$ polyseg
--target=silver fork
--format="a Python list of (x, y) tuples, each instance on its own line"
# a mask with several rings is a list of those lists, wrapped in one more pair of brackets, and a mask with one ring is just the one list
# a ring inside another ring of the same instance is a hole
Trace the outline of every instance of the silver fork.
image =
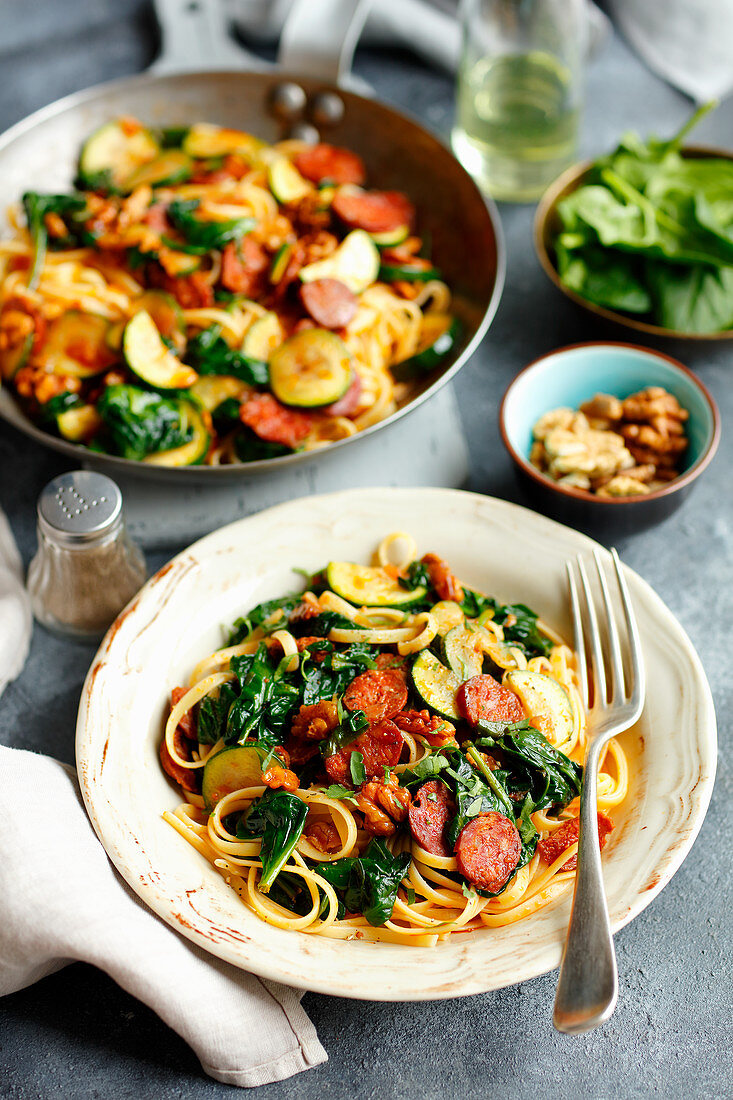
[(608, 740), (636, 723), (643, 709), (645, 690), (645, 674), (638, 629), (618, 556), (614, 548), (611, 553), (625, 621), (627, 668), (625, 675), (621, 636), (611, 598), (609, 584), (600, 553), (592, 552), (600, 587), (602, 613), (599, 619), (584, 560), (578, 554), (576, 566), (580, 581), (580, 595), (572, 562), (568, 562), (567, 570), (581, 692), (586, 710), (590, 707), (586, 644), (590, 652), (593, 696), (588, 718), (588, 744), (580, 797), (580, 833), (573, 904), (554, 1005), (553, 1023), (558, 1030), (568, 1033), (582, 1033), (602, 1025), (614, 1011), (618, 996), (617, 966), (603, 882), (597, 824), (597, 775), (602, 752)]

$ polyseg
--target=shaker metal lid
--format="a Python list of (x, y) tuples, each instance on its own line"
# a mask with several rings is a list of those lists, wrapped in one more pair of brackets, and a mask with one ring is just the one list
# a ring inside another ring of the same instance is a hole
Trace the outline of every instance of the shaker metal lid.
[(114, 481), (105, 475), (90, 471), (78, 470), (60, 475), (47, 484), (39, 497), (37, 509), (40, 528), (51, 538), (66, 545), (77, 545), (91, 541), (114, 530), (121, 522), (122, 496), (120, 490)]

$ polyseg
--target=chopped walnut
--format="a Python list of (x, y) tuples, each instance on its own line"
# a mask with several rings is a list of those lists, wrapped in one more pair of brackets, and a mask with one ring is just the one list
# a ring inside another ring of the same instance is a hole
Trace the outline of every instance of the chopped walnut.
[(615, 396), (599, 393), (581, 405), (578, 411), (563, 407), (551, 410), (539, 419), (533, 429), (534, 439), (530, 452), (530, 462), (560, 484), (594, 492), (603, 497), (647, 494), (677, 475), (677, 462), (688, 445), (684, 425), (689, 415), (674, 396), (660, 387), (649, 387), (622, 400)]
[(364, 784), (355, 797), (358, 807), (364, 815), (364, 829), (374, 835), (391, 835), (396, 832), (398, 824), (406, 818), (411, 800), (409, 792), (400, 786), (393, 772), (385, 780), (373, 780)]
[(336, 702), (332, 700), (323, 700), (315, 704), (301, 706), (297, 715), (293, 718), (291, 732), (293, 737), (311, 740), (321, 740), (334, 730), (338, 724), (338, 711)]
[(331, 822), (321, 821), (307, 822), (304, 829), (304, 834), (313, 846), (323, 853), (336, 852), (341, 846), (341, 840), (336, 828)]

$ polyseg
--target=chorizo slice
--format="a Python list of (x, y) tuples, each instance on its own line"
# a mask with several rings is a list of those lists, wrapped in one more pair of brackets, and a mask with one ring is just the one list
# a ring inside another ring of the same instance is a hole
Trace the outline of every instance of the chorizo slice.
[(479, 815), (468, 822), (459, 835), (455, 845), (455, 854), (459, 871), (471, 884), (495, 894), (502, 890), (516, 869), (521, 853), (521, 839), (513, 821), (494, 810)]
[(332, 205), (333, 210), (344, 224), (353, 229), (361, 229), (373, 233), (387, 232), (406, 224), (410, 225), (414, 219), (415, 210), (412, 204), (403, 193), (395, 191), (366, 191), (343, 189), (335, 194)]
[(512, 723), (522, 721), (525, 716), (520, 700), (514, 693), (500, 684), (490, 674), (481, 674), (466, 681), (459, 689), (457, 693), (458, 706), (465, 718), (474, 726), (481, 720), (487, 721)]
[(423, 849), (432, 854), (449, 858), (451, 853), (445, 839), (445, 830), (448, 823), (456, 814), (457, 807), (447, 788), (439, 780), (431, 780), (421, 785), (413, 799), (408, 812), (409, 825), (414, 838)]
[[(578, 841), (579, 837), (579, 817), (567, 821), (557, 830), (538, 844), (538, 850), (540, 855), (548, 864), (552, 864), (569, 846)], [(601, 850), (605, 847), (608, 837), (614, 826), (612, 820), (604, 813), (599, 810), (597, 817), (599, 841)], [(562, 871), (574, 871), (577, 867), (577, 852), (562, 867)]]
[(250, 298), (259, 296), (265, 287), (265, 274), (269, 271), (270, 263), (268, 254), (260, 244), (250, 237), (245, 236), (238, 242), (230, 241), (225, 247), (222, 253), (222, 264), (220, 282), (224, 288), (234, 293), (240, 293)]
[(460, 602), (464, 599), (464, 590), (444, 559), (434, 554), (427, 554), (422, 557), (422, 562), (427, 568), (431, 583), (436, 592), (441, 600), (450, 600)]
[(360, 710), (364, 712), (371, 723), (377, 722), (383, 719), (391, 719), (403, 709), (408, 697), (408, 690), (405, 678), (400, 669), (388, 669), (381, 671), (375, 670), (366, 671), (357, 676), (348, 687), (343, 696), (343, 705), (351, 711)]
[(306, 438), (312, 427), (312, 419), (309, 414), (287, 408), (278, 402), (270, 393), (254, 393), (241, 404), (239, 413), (240, 419), (247, 427), (252, 429), (259, 438), (295, 449)]
[(361, 377), (357, 374), (354, 374), (353, 379), (348, 389), (342, 398), (321, 410), (323, 414), (336, 417), (353, 417), (359, 407), (361, 401), (362, 387)]
[(348, 149), (326, 143), (319, 143), (297, 154), (293, 159), (293, 163), (302, 176), (316, 184), (326, 180), (335, 184), (362, 184), (366, 177), (364, 162), (357, 154)]
[(399, 762), (404, 742), (401, 732), (394, 723), (388, 720), (383, 720), (362, 733), (352, 742), (333, 755), (326, 757), (324, 762), (327, 773), (334, 782), (351, 785), (350, 761), (352, 752), (359, 751), (363, 757), (367, 779), (379, 778), (383, 776), (384, 767), (393, 767)]
[[(164, 737), (161, 743), (160, 750), (160, 758), (163, 769), (168, 775), (186, 791), (193, 792), (198, 792), (199, 788), (197, 774), (195, 770), (182, 767), (171, 756)], [(182, 733), (180, 724), (174, 732), (173, 739), (176, 752), (183, 759), (190, 760), (190, 744)]]
[(300, 297), (303, 305), (312, 318), (319, 326), (330, 330), (344, 328), (352, 320), (358, 309), (358, 301), (356, 296), (344, 283), (334, 278), (324, 278), (301, 284)]
[[(192, 707), (182, 717), (179, 721), (177, 728), (186, 739), (197, 742), (197, 727), (195, 714)], [(180, 700), (187, 694), (190, 689), (183, 687), (172, 688), (171, 697), (171, 710), (175, 707)]]

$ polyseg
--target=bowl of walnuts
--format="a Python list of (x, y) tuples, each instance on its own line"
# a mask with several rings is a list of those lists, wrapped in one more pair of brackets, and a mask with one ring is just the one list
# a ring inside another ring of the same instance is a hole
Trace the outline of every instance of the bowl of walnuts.
[(704, 384), (677, 360), (653, 350), (630, 344), (601, 342), (579, 344), (553, 351), (525, 367), (508, 387), (499, 410), (500, 433), (521, 480), (539, 510), (572, 525), (623, 533), (659, 522), (680, 506), (716, 453), (720, 432), (720, 417), (715, 402)]

